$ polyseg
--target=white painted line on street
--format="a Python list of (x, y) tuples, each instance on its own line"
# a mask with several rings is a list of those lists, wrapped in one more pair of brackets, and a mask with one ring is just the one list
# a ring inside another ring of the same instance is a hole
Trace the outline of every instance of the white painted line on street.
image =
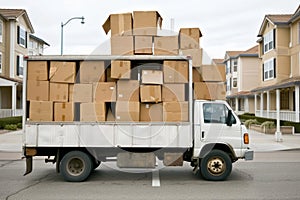
[(160, 181), (159, 174), (159, 170), (156, 170), (152, 172), (152, 187), (160, 187)]

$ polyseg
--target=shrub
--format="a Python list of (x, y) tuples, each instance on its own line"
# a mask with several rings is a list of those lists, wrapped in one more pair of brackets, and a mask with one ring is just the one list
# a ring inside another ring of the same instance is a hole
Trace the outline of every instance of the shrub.
[(247, 128), (249, 128), (251, 124), (259, 124), (257, 120), (255, 119), (249, 119), (244, 122), (244, 123)]
[(275, 123), (272, 121), (266, 121), (262, 123), (261, 126), (262, 128), (266, 129), (270, 129), (275, 128)]
[(17, 116), (19, 117), (12, 117), (4, 118), (0, 118), (0, 129), (4, 129), (6, 125), (10, 125), (13, 124), (17, 125), (18, 123), (22, 123), (22, 116)]
[(22, 129), (22, 123), (17, 123), (17, 127), (18, 129)]
[(17, 130), (17, 125), (15, 124), (8, 124), (6, 125), (5, 125), (4, 129), (9, 130)]

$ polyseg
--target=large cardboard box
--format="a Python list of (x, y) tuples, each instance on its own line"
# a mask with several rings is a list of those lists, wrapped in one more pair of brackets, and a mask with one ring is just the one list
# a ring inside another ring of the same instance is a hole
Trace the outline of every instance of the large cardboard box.
[(79, 77), (80, 75), (80, 83), (87, 83), (100, 82), (104, 82), (105, 80), (105, 65), (104, 61), (82, 61), (80, 64)]
[(27, 100), (33, 101), (31, 100), (40, 101), (48, 101), (49, 99), (49, 81), (43, 81), (27, 80)]
[(163, 105), (163, 121), (172, 122), (184, 121), (188, 121), (188, 102), (164, 102)]
[(153, 37), (151, 36), (134, 36), (134, 54), (139, 55), (137, 54), (152, 55), (153, 53), (152, 47), (153, 45)]
[(53, 121), (53, 102), (49, 101), (30, 101), (29, 108), (29, 120), (32, 121)]
[(196, 67), (197, 68), (193, 68), (193, 83), (196, 82), (202, 82), (203, 80), (201, 73), (200, 68)]
[(164, 82), (165, 83), (188, 83), (188, 62), (186, 61), (177, 61), (165, 60), (163, 64)]
[(179, 32), (180, 48), (181, 49), (196, 49), (200, 48), (200, 45), (199, 40), (202, 36), (201, 32), (199, 28), (181, 28)]
[(159, 70), (142, 70), (142, 75), (141, 80), (142, 78), (142, 84), (163, 84), (163, 72)]
[(141, 102), (152, 102), (157, 103), (161, 101), (161, 86), (159, 85), (141, 85), (140, 88), (140, 96)]
[(221, 82), (225, 82), (226, 80), (226, 75), (225, 66), (207, 65), (203, 65), (199, 68), (202, 75), (203, 81), (210, 81)]
[(177, 102), (185, 101), (186, 92), (185, 89), (185, 84), (164, 84), (162, 88), (162, 101), (164, 102), (168, 102), (179, 101)]
[(93, 88), (93, 84), (74, 84), (73, 93), (73, 102), (84, 102), (89, 103), (87, 102), (92, 102), (92, 96)]
[(105, 121), (106, 119), (106, 106), (104, 102), (99, 102), (95, 103), (81, 103), (80, 106), (80, 121), (90, 122), (94, 122)]
[(41, 80), (47, 81), (48, 79), (48, 70), (47, 61), (28, 61), (27, 68), (27, 80), (38, 80), (43, 81)]
[(130, 79), (131, 73), (131, 61), (129, 60), (113, 60), (111, 63), (111, 78), (120, 79)]
[(54, 103), (54, 121), (74, 121), (74, 103), (70, 102), (65, 102), (61, 103)]
[(65, 83), (50, 83), (50, 101), (57, 102), (68, 102), (69, 96), (69, 85)]
[(117, 83), (117, 101), (134, 101), (139, 102), (139, 81), (135, 80), (119, 80)]
[(115, 82), (99, 82), (93, 84), (93, 102), (115, 102), (116, 100), (116, 95), (117, 91), (116, 84)]
[(179, 47), (178, 36), (163, 36), (161, 37), (154, 37), (154, 55), (178, 55), (179, 53)]
[(74, 84), (67, 84), (69, 85), (68, 92), (68, 96), (69, 102), (73, 102), (74, 90)]
[(194, 85), (194, 99), (203, 100), (225, 100), (226, 98), (226, 93), (225, 84), (222, 82), (195, 82)]
[(133, 22), (133, 34), (136, 35), (144, 35), (142, 36), (148, 35), (153, 36), (157, 35), (157, 26), (159, 25), (160, 29), (162, 26), (162, 20), (163, 20), (159, 13), (156, 11), (134, 11), (133, 14), (134, 21)]
[(111, 55), (134, 55), (134, 45), (133, 36), (115, 36), (111, 37)]
[(142, 103), (140, 106), (140, 121), (147, 122), (162, 122), (163, 120), (163, 107), (162, 103), (152, 104), (146, 103)]
[(203, 58), (202, 47), (200, 50), (200, 48), (198, 49), (191, 49), (181, 50), (181, 53), (186, 56), (191, 56), (192, 58), (192, 63), (193, 67), (200, 67), (202, 64), (202, 56)]
[(140, 109), (140, 104), (139, 102), (125, 101), (117, 101), (116, 106), (116, 121), (120, 121), (133, 122), (131, 121), (137, 122), (139, 121)]
[(76, 63), (74, 62), (55, 61), (54, 61), (51, 61), (50, 64), (50, 69), (49, 78), (50, 82), (67, 83), (75, 83), (76, 75)]
[(132, 14), (130, 13), (124, 13), (120, 14), (112, 14), (110, 15), (102, 26), (106, 34), (111, 30), (111, 36), (116, 36), (116, 35), (120, 36), (127, 35), (132, 35)]

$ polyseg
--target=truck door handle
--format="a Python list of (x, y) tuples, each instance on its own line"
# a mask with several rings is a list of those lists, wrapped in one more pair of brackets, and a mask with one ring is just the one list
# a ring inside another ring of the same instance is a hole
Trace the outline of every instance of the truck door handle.
[(205, 134), (205, 131), (202, 131), (201, 134), (201, 139), (203, 139)]

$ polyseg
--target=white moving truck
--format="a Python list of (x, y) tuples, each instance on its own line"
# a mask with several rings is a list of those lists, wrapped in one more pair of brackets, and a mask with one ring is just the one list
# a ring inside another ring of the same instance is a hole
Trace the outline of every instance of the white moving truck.
[[(253, 160), (253, 152), (249, 147), (249, 136), (245, 127), (225, 100), (195, 100), (193, 96), (192, 69), (190, 58), (185, 56), (110, 56), (98, 56), (28, 56), (24, 70), (24, 88), (23, 99), (26, 111), (23, 118), (24, 128), (24, 139), (23, 148), (26, 161), (26, 170), (25, 175), (31, 173), (33, 157), (40, 156), (47, 157), (46, 161), (56, 163), (56, 168), (66, 181), (83, 181), (88, 178), (92, 170), (99, 166), (100, 162), (104, 162), (110, 157), (116, 157), (117, 166), (121, 168), (156, 168), (156, 159), (162, 160), (166, 166), (182, 166), (183, 162), (189, 162), (195, 171), (199, 171), (204, 179), (217, 181), (224, 180), (230, 175), (233, 163), (240, 159)], [(70, 122), (66, 121), (38, 121), (30, 120), (30, 104), (27, 97), (28, 86), (27, 67), (29, 63), (42, 61), (46, 62), (49, 70), (49, 62), (75, 62), (78, 70), (79, 63), (85, 61), (103, 61), (109, 65), (113, 60), (128, 60), (136, 64), (137, 74), (137, 80), (141, 80), (141, 68), (153, 65), (161, 67), (164, 60), (188, 61), (188, 81), (185, 94), (187, 106), (186, 120), (177, 122), (157, 121), (146, 122), (106, 121), (85, 122), (78, 119)]]

